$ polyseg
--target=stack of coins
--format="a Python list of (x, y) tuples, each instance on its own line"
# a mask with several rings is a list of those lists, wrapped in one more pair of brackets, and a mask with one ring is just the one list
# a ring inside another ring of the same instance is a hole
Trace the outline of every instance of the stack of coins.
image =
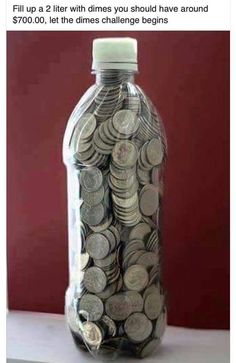
[(122, 107), (123, 96), (120, 85), (119, 85), (115, 87), (102, 87), (101, 89), (96, 96), (94, 101), (97, 107), (96, 106), (95, 112), (94, 112), (98, 121), (98, 122), (102, 122), (105, 118), (110, 117), (118, 110)]
[(109, 204), (109, 197), (107, 197), (107, 193), (108, 185), (106, 180), (102, 172), (98, 168), (94, 167), (89, 167), (83, 169), (80, 174), (81, 195), (83, 202), (80, 212), (81, 212), (81, 219), (88, 227), (95, 226), (102, 222), (108, 214)]
[(81, 255), (78, 265), (80, 276), (77, 280), (79, 287), (74, 297), (73, 303), (68, 306), (68, 323), (78, 344), (83, 344), (90, 350), (101, 352), (110, 352), (120, 350), (133, 353), (140, 357), (144, 357), (152, 352), (158, 345), (162, 337), (166, 322), (166, 313), (161, 276), (161, 251), (159, 227), (159, 215), (162, 196), (160, 182), (161, 170), (166, 157), (165, 137), (162, 132), (160, 120), (148, 100), (136, 91), (131, 94), (127, 87), (119, 83), (112, 86), (113, 80), (106, 79), (107, 84), (99, 89), (93, 102), (88, 107), (80, 118), (72, 138), (73, 160), (80, 187), (80, 193), (78, 205), (80, 219)]

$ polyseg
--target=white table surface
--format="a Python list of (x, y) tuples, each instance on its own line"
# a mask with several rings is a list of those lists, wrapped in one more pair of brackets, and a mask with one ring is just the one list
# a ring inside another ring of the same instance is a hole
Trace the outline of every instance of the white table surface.
[[(65, 322), (63, 315), (39, 313), (15, 311), (8, 312), (7, 323), (7, 358), (9, 363), (37, 362), (50, 363), (92, 363), (96, 361), (89, 354), (81, 352), (77, 349), (67, 328)], [(230, 363), (229, 344), (229, 331), (217, 330), (198, 330), (174, 327), (168, 326), (161, 346), (155, 355), (145, 358), (142, 362), (152, 363), (156, 362), (161, 363)], [(128, 358), (126, 363), (132, 363), (142, 361), (138, 359)], [(123, 362), (125, 358), (120, 358), (117, 362)]]

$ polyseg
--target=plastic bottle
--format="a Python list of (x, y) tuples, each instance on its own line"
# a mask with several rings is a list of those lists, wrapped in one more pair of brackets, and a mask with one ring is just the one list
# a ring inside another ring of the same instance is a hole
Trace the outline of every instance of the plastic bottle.
[(134, 78), (138, 70), (137, 59), (137, 40), (129, 38), (106, 38), (93, 40), (93, 72), (97, 80), (85, 93), (70, 116), (65, 133), (63, 145), (63, 158), (67, 169), (68, 191), (68, 214), (70, 282), (66, 294), (65, 310), (68, 324), (77, 345), (97, 358), (111, 360), (121, 353), (143, 357), (152, 353), (158, 346), (164, 333), (166, 322), (166, 309), (161, 274), (161, 243), (160, 216), (163, 200), (163, 173), (166, 156), (166, 139), (160, 116), (151, 102), (140, 87), (135, 84)]

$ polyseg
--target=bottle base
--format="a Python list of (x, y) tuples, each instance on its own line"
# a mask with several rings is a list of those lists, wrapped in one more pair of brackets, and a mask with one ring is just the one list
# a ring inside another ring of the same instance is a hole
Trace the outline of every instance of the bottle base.
[(102, 361), (112, 361), (119, 357), (133, 357), (141, 359), (151, 355), (158, 350), (161, 340), (159, 339), (150, 339), (143, 343), (138, 345), (133, 344), (124, 337), (119, 337), (107, 340), (97, 349), (90, 348), (86, 345), (81, 337), (70, 329), (73, 339), (75, 344), (78, 349), (84, 352), (89, 353), (96, 359), (100, 359)]

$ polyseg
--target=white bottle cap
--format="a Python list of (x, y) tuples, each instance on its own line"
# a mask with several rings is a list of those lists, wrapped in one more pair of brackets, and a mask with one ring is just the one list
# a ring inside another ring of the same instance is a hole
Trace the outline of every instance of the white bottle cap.
[(102, 38), (94, 39), (93, 44), (93, 59), (92, 68), (93, 70), (112, 69), (120, 69), (137, 71), (138, 68), (137, 63), (137, 40), (133, 38), (124, 37), (122, 38)]

